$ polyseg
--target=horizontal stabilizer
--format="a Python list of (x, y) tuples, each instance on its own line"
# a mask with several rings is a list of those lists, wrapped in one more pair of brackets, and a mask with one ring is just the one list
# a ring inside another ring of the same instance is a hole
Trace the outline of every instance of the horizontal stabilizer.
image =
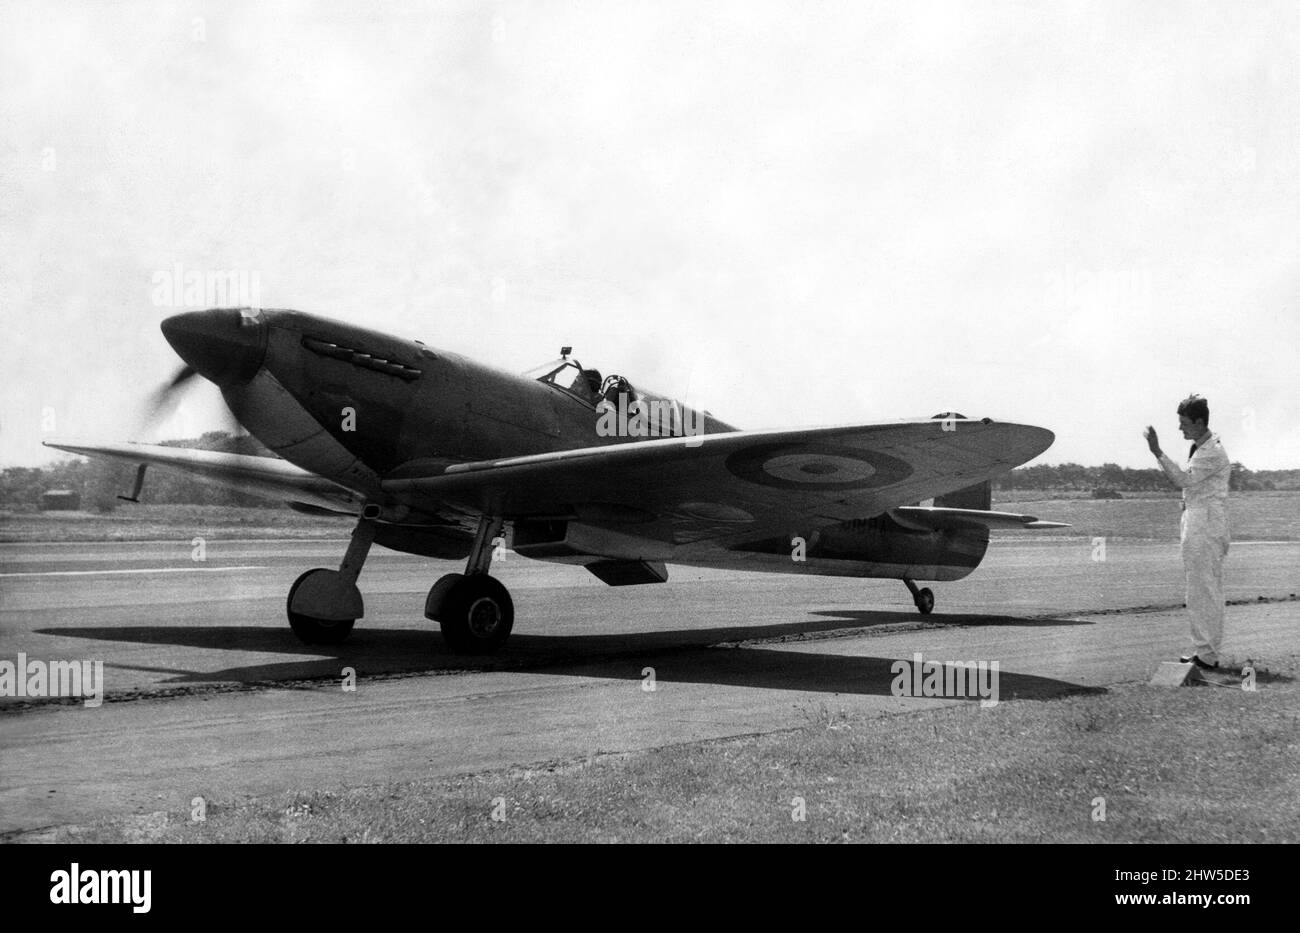
[(892, 509), (889, 513), (896, 521), (906, 526), (928, 530), (968, 526), (973, 523), (988, 527), (1042, 529), (1071, 527), (1066, 523), (1039, 520), (1031, 515), (988, 510), (935, 507), (911, 506)]

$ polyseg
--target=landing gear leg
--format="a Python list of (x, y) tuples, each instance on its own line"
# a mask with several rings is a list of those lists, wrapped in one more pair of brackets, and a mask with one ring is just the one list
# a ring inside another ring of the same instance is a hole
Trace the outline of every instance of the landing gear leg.
[(903, 581), (908, 588), (914, 600), (915, 605), (923, 615), (928, 615), (932, 612), (934, 605), (934, 593), (928, 588), (918, 588), (914, 582), (909, 578), (904, 577)]
[(310, 570), (300, 576), (290, 589), (287, 601), (287, 613), (291, 630), (306, 644), (339, 644), (350, 634), (356, 620), (364, 615), (363, 601), (356, 581), (366, 559), (375, 534), (375, 522), (363, 519), (357, 524), (344, 557), (337, 571), (321, 568)]
[(449, 574), (439, 579), (431, 589), (426, 600), (425, 614), (428, 619), (439, 622), (446, 643), (453, 652), (465, 654), (493, 653), (504, 644), (513, 626), (513, 604), (506, 587), (487, 574), (493, 554), (493, 541), (500, 535), (504, 525), (503, 518), (484, 515), (480, 521), (464, 574)]

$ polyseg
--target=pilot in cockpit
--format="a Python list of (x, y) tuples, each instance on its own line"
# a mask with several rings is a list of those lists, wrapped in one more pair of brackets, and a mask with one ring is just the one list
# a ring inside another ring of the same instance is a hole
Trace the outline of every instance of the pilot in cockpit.
[(620, 394), (626, 394), (628, 398), (626, 404), (632, 400), (632, 390), (630, 384), (624, 377), (612, 375), (606, 379), (603, 393), (603, 399), (617, 409)]
[(584, 379), (588, 386), (593, 397), (599, 398), (602, 383), (602, 379), (600, 371), (596, 369), (586, 369), (581, 371)]

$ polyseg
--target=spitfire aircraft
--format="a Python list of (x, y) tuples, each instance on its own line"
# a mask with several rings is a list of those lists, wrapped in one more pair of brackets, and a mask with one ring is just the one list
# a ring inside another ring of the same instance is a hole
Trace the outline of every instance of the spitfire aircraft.
[(287, 617), (292, 631), (307, 644), (338, 644), (365, 613), (357, 580), (372, 544), (431, 558), (466, 560), (465, 571), (441, 576), (427, 594), (424, 610), (454, 652), (483, 653), (501, 648), (514, 624), (511, 594), (488, 570), (503, 545), (526, 557), (581, 566), (610, 586), (663, 583), (668, 564), (902, 580), (923, 615), (933, 610), (934, 594), (914, 582), (960, 580), (980, 565), (993, 527), (1064, 527), (1029, 516), (991, 510), (991, 480), (1047, 450), (1055, 436), (1044, 428), (947, 414), (899, 422), (747, 432), (612, 374), (584, 368), (564, 349), (560, 358), (520, 377), (449, 352), (333, 320), (289, 310), (223, 308), (177, 314), (161, 322), (164, 336), (186, 364), (171, 383), (174, 389), (199, 374), (217, 385), (236, 419), (277, 458), (159, 446), (51, 443), (62, 450), (137, 464), (134, 501), (149, 466), (187, 471), (205, 480), (278, 499), (301, 511), (352, 516), (356, 524), (338, 569), (307, 569), (287, 592)]

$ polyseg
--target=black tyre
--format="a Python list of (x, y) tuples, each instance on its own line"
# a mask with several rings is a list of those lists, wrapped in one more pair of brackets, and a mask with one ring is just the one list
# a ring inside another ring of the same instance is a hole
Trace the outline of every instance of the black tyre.
[(935, 601), (933, 592), (928, 588), (922, 588), (918, 592), (915, 598), (915, 603), (919, 611), (924, 615), (930, 614), (933, 610)]
[(339, 644), (346, 639), (354, 627), (355, 619), (340, 620), (322, 619), (296, 612), (292, 608), (295, 594), (301, 584), (310, 576), (320, 573), (336, 573), (323, 568), (317, 568), (306, 572), (299, 577), (290, 588), (286, 603), (286, 612), (290, 626), (295, 635), (305, 644), (311, 645), (326, 644)]
[(513, 627), (513, 603), (506, 588), (499, 582), (486, 574), (475, 574), (460, 578), (447, 593), (440, 614), (440, 627), (447, 645), (453, 652), (463, 654), (483, 654), (495, 652), (505, 643)]

